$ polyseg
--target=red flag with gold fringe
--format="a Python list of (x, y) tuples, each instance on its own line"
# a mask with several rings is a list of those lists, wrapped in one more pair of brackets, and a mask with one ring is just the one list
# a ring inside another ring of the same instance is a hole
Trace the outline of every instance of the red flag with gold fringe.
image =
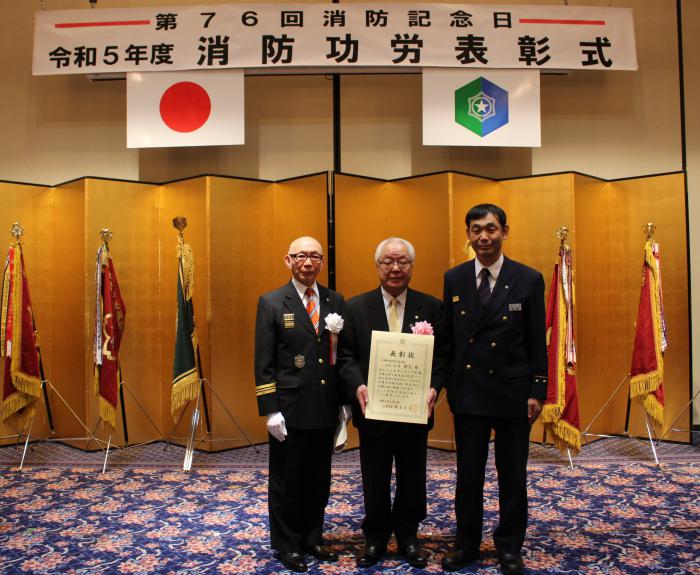
[(635, 339), (630, 374), (630, 396), (639, 398), (645, 411), (657, 426), (663, 425), (664, 405), (664, 395), (663, 384), (664, 366), (663, 355), (668, 345), (665, 320), (663, 310), (663, 302), (660, 271), (660, 259), (659, 244), (648, 238), (645, 245), (645, 255), (643, 267), (642, 282), (636, 325)]
[(4, 357), (2, 395), (0, 417), (4, 421), (11, 421), (22, 427), (33, 417), (37, 398), (41, 396), (41, 381), (39, 355), (37, 348), (37, 336), (34, 326), (29, 288), (25, 271), (22, 249), (19, 243), (10, 245), (5, 267), (2, 286), (2, 307), (0, 311), (0, 356)]
[(113, 429), (116, 425), (117, 400), (120, 378), (119, 352), (124, 329), (126, 310), (120, 291), (113, 262), (104, 244), (98, 249), (96, 271), (96, 316), (94, 350), (95, 358), (94, 374), (95, 392), (98, 396), (100, 418)]
[(549, 293), (546, 317), (547, 327), (548, 361), (548, 383), (547, 398), (543, 407), (542, 420), (546, 430), (552, 434), (554, 442), (561, 451), (569, 449), (576, 454), (580, 451), (580, 425), (576, 376), (576, 354), (574, 332), (574, 289), (571, 251), (568, 246), (562, 244), (555, 267)]

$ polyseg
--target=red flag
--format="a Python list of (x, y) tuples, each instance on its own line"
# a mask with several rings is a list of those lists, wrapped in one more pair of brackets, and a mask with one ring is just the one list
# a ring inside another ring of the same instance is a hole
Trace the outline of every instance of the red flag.
[(576, 453), (580, 452), (580, 426), (577, 389), (575, 372), (576, 366), (576, 354), (574, 332), (574, 290), (571, 251), (568, 246), (562, 245), (555, 266), (548, 299), (547, 312), (548, 364), (548, 384), (547, 397), (542, 413), (542, 419), (546, 429), (552, 434), (555, 443), (562, 451), (569, 449)]
[(97, 259), (96, 281), (97, 285), (97, 301), (94, 350), (95, 354), (95, 392), (99, 398), (99, 410), (100, 418), (114, 429), (116, 422), (117, 397), (120, 381), (119, 351), (124, 328), (126, 309), (120, 291), (113, 263), (105, 246), (98, 248)]
[(39, 357), (37, 346), (37, 335), (34, 328), (30, 295), (24, 265), (23, 254), (19, 243), (11, 245), (7, 257), (2, 289), (2, 304), (0, 328), (0, 356), (4, 357), (2, 395), (2, 403), (0, 409), (0, 417), (4, 420), (12, 420), (23, 426), (34, 415), (36, 399), (41, 395), (41, 381)]
[(649, 238), (645, 245), (645, 256), (643, 268), (641, 292), (636, 323), (636, 329), (630, 376), (630, 397), (639, 397), (645, 411), (657, 425), (663, 425), (664, 403), (663, 378), (663, 355), (667, 347), (666, 328), (664, 317), (660, 270), (660, 256), (658, 244)]

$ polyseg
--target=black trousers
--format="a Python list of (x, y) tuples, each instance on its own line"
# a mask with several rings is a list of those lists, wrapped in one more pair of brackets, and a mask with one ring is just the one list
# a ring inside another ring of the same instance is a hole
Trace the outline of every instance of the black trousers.
[(269, 437), (269, 469), (268, 502), (271, 540), (272, 548), (285, 552), (301, 552), (304, 548), (321, 544), (325, 508), (329, 498), (331, 478), (331, 463), (334, 429), (330, 428), (311, 430), (303, 430), (287, 428), (288, 434), (284, 441), (280, 442), (272, 436)]
[(526, 470), (529, 448), (529, 438), (530, 426), (527, 418), (503, 418), (461, 414), (454, 414), (454, 422), (457, 451), (457, 483), (455, 499), (455, 510), (457, 525), (456, 546), (469, 550), (478, 550), (482, 537), (483, 511), (483, 490), (491, 429), (495, 430), (495, 460), (498, 477), (499, 497), (499, 524), (493, 535), (495, 545), (499, 554), (520, 552), (525, 538), (528, 511)]
[[(361, 469), (362, 473), (365, 514), (362, 529), (368, 542), (382, 545), (386, 544), (393, 532), (396, 536), (400, 548), (416, 542), (419, 523), (426, 517), (426, 459), (428, 427), (402, 423), (388, 423), (380, 432), (359, 430)], [(393, 506), (391, 499), (391, 480), (393, 463), (396, 469), (396, 488)]]

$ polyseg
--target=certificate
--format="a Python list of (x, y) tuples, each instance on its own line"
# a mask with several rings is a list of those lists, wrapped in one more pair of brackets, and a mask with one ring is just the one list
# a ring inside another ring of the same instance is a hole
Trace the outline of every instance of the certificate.
[(426, 424), (428, 420), (428, 407), (427, 400), (431, 378), (434, 336), (430, 335), (418, 335), (395, 332), (372, 331), (371, 348), (368, 378), (369, 399), (364, 416), (369, 419)]

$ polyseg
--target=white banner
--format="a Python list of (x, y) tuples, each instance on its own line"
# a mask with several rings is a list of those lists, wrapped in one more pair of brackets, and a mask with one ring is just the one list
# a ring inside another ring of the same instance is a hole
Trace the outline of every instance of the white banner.
[(357, 4), (290, 4), (268, 3), (54, 11), (37, 11), (35, 19), (33, 70), (34, 75), (236, 68), (343, 67), (415, 67), (636, 70), (637, 63), (632, 11), (628, 8), (569, 6), (541, 6), (395, 3)]
[(495, 70), (485, 71), (463, 70), (423, 70), (423, 145), (501, 146), (539, 147), (541, 143), (540, 116), (540, 95), (539, 72), (522, 70)]
[(221, 71), (198, 71), (151, 73), (128, 73), (127, 78), (127, 148), (231, 145), (244, 144), (244, 76), (242, 71), (225, 70)]

